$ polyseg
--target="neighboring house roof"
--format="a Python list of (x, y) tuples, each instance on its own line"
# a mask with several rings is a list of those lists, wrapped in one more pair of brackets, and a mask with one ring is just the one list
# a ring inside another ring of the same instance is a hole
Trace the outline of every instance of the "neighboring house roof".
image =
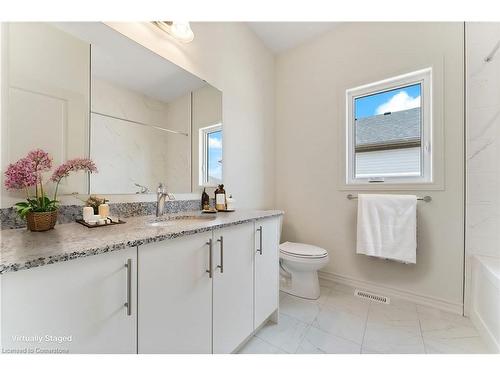
[(356, 151), (371, 151), (385, 149), (408, 147), (419, 147), (421, 135), (421, 108), (415, 108), (407, 110), (366, 117), (356, 120)]

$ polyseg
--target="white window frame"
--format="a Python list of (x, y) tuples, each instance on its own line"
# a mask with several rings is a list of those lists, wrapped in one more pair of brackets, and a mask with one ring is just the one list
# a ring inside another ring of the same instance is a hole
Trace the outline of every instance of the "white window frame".
[(202, 187), (216, 187), (216, 185), (209, 183), (208, 178), (208, 138), (209, 134), (219, 131), (222, 131), (222, 123), (217, 124), (205, 127), (199, 129), (199, 185)]
[[(432, 68), (427, 68), (421, 70), (369, 84), (346, 90), (346, 156), (345, 183), (348, 185), (369, 185), (416, 184), (433, 183), (432, 140)], [(367, 96), (400, 88), (409, 86), (420, 83), (421, 87), (421, 176), (406, 176), (402, 175), (377, 178), (381, 176), (363, 177), (355, 177), (355, 165), (356, 161), (355, 146), (355, 99), (361, 97)]]

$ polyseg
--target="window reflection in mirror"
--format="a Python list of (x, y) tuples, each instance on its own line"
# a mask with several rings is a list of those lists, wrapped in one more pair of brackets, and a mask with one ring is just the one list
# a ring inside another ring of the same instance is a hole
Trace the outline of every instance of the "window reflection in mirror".
[(205, 127), (200, 129), (199, 137), (200, 143), (199, 147), (200, 151), (200, 170), (199, 172), (200, 178), (199, 185), (206, 187), (214, 187), (222, 183), (222, 129), (221, 124), (217, 124), (217, 125)]

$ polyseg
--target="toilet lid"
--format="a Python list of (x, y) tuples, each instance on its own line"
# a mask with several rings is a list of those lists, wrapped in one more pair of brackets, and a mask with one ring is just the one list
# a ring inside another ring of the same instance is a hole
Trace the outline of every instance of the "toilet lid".
[(280, 252), (294, 256), (305, 257), (311, 257), (318, 258), (327, 256), (328, 254), (326, 250), (322, 248), (312, 245), (300, 243), (287, 242), (280, 244)]

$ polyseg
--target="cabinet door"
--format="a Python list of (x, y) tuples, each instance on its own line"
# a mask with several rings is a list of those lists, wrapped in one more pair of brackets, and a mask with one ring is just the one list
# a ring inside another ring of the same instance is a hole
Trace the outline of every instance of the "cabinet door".
[(212, 280), (206, 271), (209, 267), (209, 247), (206, 242), (212, 237), (212, 231), (145, 245), (139, 247), (138, 257), (139, 261), (138, 282), (139, 296), (138, 347), (139, 353), (211, 353), (212, 301)]
[[(136, 353), (136, 283), (137, 247), (112, 252), (6, 274), (2, 276), (2, 349), (19, 349), (34, 353), (49, 350), (73, 353)], [(130, 311), (123, 305), (130, 300)], [(131, 266), (130, 270), (125, 266), (129, 261)]]
[(273, 217), (255, 221), (255, 226), (255, 319), (254, 325), (257, 329), (273, 312), (277, 310), (279, 301), (279, 242), (280, 220), (278, 217)]
[(253, 299), (254, 227), (253, 223), (246, 223), (214, 231), (214, 247), (213, 310), (213, 353), (230, 353), (240, 345), (253, 331)]

